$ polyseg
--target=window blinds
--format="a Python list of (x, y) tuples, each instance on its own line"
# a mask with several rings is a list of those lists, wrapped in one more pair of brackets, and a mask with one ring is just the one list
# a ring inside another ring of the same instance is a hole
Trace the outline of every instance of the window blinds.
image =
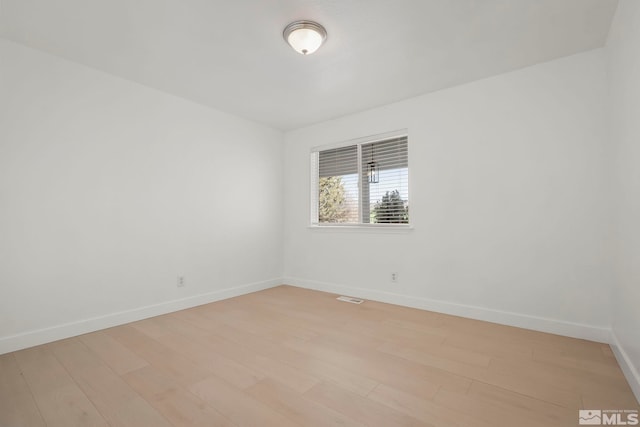
[[(408, 223), (408, 151), (407, 136), (365, 144), (361, 145), (362, 159), (361, 179), (362, 183), (362, 223), (401, 224)], [(370, 182), (369, 171), (373, 164), (377, 171), (377, 182)]]
[(328, 224), (353, 223), (359, 223), (359, 217), (358, 145), (343, 147), (319, 151), (316, 156), (317, 176), (315, 193), (317, 207), (315, 222)]
[[(311, 223), (319, 225), (336, 224), (408, 224), (408, 141), (406, 136), (398, 136), (377, 141), (359, 143), (336, 148), (314, 150), (311, 154)], [(367, 171), (373, 165), (376, 169), (376, 179), (372, 183)]]

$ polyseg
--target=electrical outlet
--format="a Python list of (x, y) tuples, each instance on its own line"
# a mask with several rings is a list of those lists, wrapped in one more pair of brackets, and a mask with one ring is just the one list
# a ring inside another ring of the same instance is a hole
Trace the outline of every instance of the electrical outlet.
[(391, 282), (393, 283), (397, 283), (398, 281), (398, 273), (396, 272), (392, 272), (391, 275)]
[(177, 279), (177, 287), (184, 287), (185, 285), (185, 277), (183, 276), (178, 276)]

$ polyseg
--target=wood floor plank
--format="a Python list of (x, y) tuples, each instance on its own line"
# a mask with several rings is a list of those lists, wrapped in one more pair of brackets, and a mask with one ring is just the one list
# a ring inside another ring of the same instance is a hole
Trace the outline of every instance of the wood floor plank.
[(0, 355), (0, 426), (23, 427), (40, 427), (46, 425), (35, 402), (31, 393), (13, 354)]
[(242, 309), (238, 308), (228, 311), (202, 311), (198, 314), (217, 324), (223, 324), (232, 325), (251, 333), (258, 334), (277, 343), (284, 344), (291, 342), (305, 341), (318, 335), (322, 332), (330, 330), (331, 326), (327, 323), (321, 324), (303, 319), (295, 319), (294, 323), (291, 318), (273, 307), (263, 304), (251, 303)]
[(186, 386), (196, 382), (212, 374), (212, 372), (202, 366), (195, 363), (184, 356), (153, 339), (136, 329), (130, 326), (122, 326), (106, 330), (106, 333), (127, 347), (149, 363), (181, 384)]
[(148, 363), (126, 347), (102, 331), (99, 331), (77, 337), (82, 342), (107, 364), (112, 369), (119, 375), (148, 366)]
[(66, 427), (73, 426), (108, 427), (108, 424), (92, 403), (52, 353), (48, 346), (41, 346), (16, 352), (15, 357), (45, 421), (48, 427)]
[[(575, 419), (576, 411), (571, 408), (566, 408), (537, 399), (532, 398), (498, 387), (480, 382), (474, 381), (469, 389), (468, 394), (474, 402), (478, 403), (478, 413), (487, 414), (489, 406), (496, 409), (496, 415), (500, 415), (504, 418), (509, 418), (516, 422), (523, 419), (530, 420), (532, 425), (558, 426), (575, 424)], [(489, 422), (492, 417), (485, 417)]]
[(301, 392), (305, 391), (320, 381), (308, 373), (282, 361), (278, 358), (271, 357), (254, 351), (248, 346), (244, 342), (240, 344), (235, 341), (231, 341), (217, 334), (221, 327), (216, 327), (210, 334), (204, 335), (193, 328), (189, 329), (185, 328), (182, 332), (205, 346), (230, 360), (233, 360), (253, 371), (260, 373), (261, 377), (271, 377)]
[(556, 405), (494, 386), (474, 381), (468, 393), (462, 395), (453, 391), (440, 390), (434, 398), (435, 403), (465, 415), (467, 419), (492, 425), (516, 425), (526, 427), (533, 427), (542, 426), (549, 427), (572, 426), (577, 424), (577, 410)]
[(156, 339), (165, 335), (166, 331), (162, 326), (157, 324), (154, 320), (156, 318), (150, 318), (128, 324), (133, 328), (141, 332), (145, 335), (151, 338)]
[(303, 372), (307, 372), (313, 377), (337, 384), (344, 388), (362, 395), (366, 395), (378, 383), (372, 379), (324, 361), (311, 355), (296, 351), (290, 347), (275, 343), (259, 335), (251, 333), (230, 325), (219, 325), (211, 330), (212, 334), (246, 347), (251, 351), (273, 359), (279, 360)]
[[(262, 302), (257, 302), (248, 306), (252, 309), (248, 311), (239, 309), (229, 313), (230, 312), (219, 313), (222, 317), (223, 323), (231, 324), (253, 333), (257, 333), (275, 342), (284, 343), (290, 342), (305, 341), (317, 336), (321, 333), (317, 330), (324, 331), (328, 328), (325, 324), (320, 327), (317, 324), (304, 321), (297, 321), (293, 324), (290, 318), (286, 314), (286, 308), (280, 308), (271, 306)], [(210, 316), (215, 313), (207, 312), (204, 316)]]
[(216, 335), (238, 344), (243, 344), (252, 351), (284, 362), (302, 371), (308, 372), (313, 376), (327, 382), (331, 382), (358, 394), (365, 395), (376, 386), (377, 382), (367, 377), (324, 361), (311, 355), (299, 352), (291, 348), (276, 344), (259, 335), (242, 330), (234, 326), (224, 325), (218, 327), (213, 331)]
[(431, 400), (427, 400), (418, 398), (414, 395), (395, 389), (384, 384), (380, 384), (368, 396), (369, 399), (391, 408), (422, 421), (429, 425), (440, 427), (449, 427), (473, 425), (475, 427), (488, 427), (496, 425), (478, 418), (470, 416), (459, 410), (441, 405)]
[(610, 396), (605, 393), (599, 393), (587, 392), (582, 394), (582, 409), (624, 409), (635, 410), (640, 413), (640, 403), (634, 399), (632, 392), (621, 400), (619, 396)]
[(482, 378), (483, 382), (495, 385), (540, 399), (549, 401), (573, 408), (578, 408), (581, 404), (580, 396), (585, 393), (600, 394), (621, 400), (629, 395), (628, 384), (621, 378), (616, 379), (593, 372), (587, 372), (583, 370), (569, 369), (549, 363), (541, 363), (534, 360), (530, 361), (515, 361), (493, 358), (486, 375)]
[(337, 386), (326, 383), (320, 383), (304, 393), (304, 396), (316, 402), (342, 414), (355, 421), (368, 426), (429, 426), (429, 424), (418, 420), (408, 415), (402, 413), (385, 405), (381, 405), (365, 397), (344, 390)]
[(465, 391), (471, 385), (471, 380), (462, 376), (436, 368), (424, 365), (395, 356), (379, 352), (374, 349), (364, 349), (360, 347), (347, 347), (329, 340), (314, 340), (297, 346), (300, 351), (332, 363), (381, 383), (391, 385), (399, 389), (425, 397), (430, 397), (435, 389), (443, 387), (458, 391)]
[(515, 362), (496, 358), (492, 360), (486, 374), (479, 381), (534, 398), (557, 404), (568, 408), (579, 409), (581, 405), (580, 393), (573, 383), (573, 379), (563, 376), (555, 378), (543, 369), (532, 369), (531, 365), (525, 365)]
[(397, 342), (401, 344), (405, 343), (410, 340), (416, 340), (425, 344), (436, 345), (442, 344), (448, 336), (443, 330), (433, 330), (429, 332), (412, 329), (408, 329), (391, 323), (388, 319), (382, 320), (377, 320), (354, 318), (346, 323), (340, 330), (343, 334), (355, 334), (368, 336), (380, 339), (386, 342), (392, 343)]
[(232, 358), (226, 356), (212, 343), (207, 342), (207, 332), (193, 328), (187, 330), (181, 327), (179, 318), (171, 321), (164, 321), (165, 331), (164, 336), (156, 338), (156, 340), (177, 353), (189, 359), (198, 365), (203, 367), (212, 373), (241, 389), (249, 387), (264, 378), (264, 374), (247, 365), (242, 364)]
[(152, 366), (148, 366), (124, 375), (125, 381), (151, 404), (168, 420), (176, 427), (220, 427), (235, 426), (234, 423), (205, 402), (176, 383)]
[(597, 377), (597, 381), (606, 381), (611, 380), (615, 384), (625, 377), (617, 364), (611, 364), (609, 360), (604, 359), (600, 360), (593, 360), (590, 358), (585, 358), (578, 356), (572, 356), (562, 352), (555, 352), (548, 350), (542, 352), (534, 349), (533, 356), (534, 361), (560, 368), (571, 372), (577, 375), (584, 375)]
[(507, 359), (524, 360), (530, 360), (533, 356), (533, 350), (532, 346), (526, 343), (515, 343), (507, 339), (488, 339), (485, 337), (479, 336), (463, 331), (455, 331), (447, 334), (443, 342), (444, 345), (457, 348), (464, 351), (471, 351), (478, 352), (490, 357), (499, 357)]
[(306, 398), (299, 393), (272, 379), (265, 379), (252, 387), (246, 391), (253, 397), (272, 408), (294, 422), (302, 426), (344, 426), (363, 427), (364, 425), (348, 418), (340, 413)]
[(140, 426), (171, 427), (170, 423), (163, 417), (145, 400), (83, 344), (79, 340), (71, 339), (52, 344), (53, 353), (70, 374), (79, 386), (112, 427), (136, 427)]
[(473, 352), (464, 353), (457, 349), (440, 345), (429, 348), (425, 348), (421, 346), (408, 344), (402, 346), (392, 343), (385, 343), (376, 350), (427, 366), (440, 369), (454, 374), (461, 375), (473, 379), (483, 377), (489, 365), (491, 358), (485, 355)]
[(232, 386), (221, 379), (212, 376), (189, 387), (189, 390), (201, 399), (207, 402), (228, 418), (232, 420), (238, 425), (244, 427), (263, 426), (284, 427), (297, 425), (273, 409), (254, 398), (248, 394)]

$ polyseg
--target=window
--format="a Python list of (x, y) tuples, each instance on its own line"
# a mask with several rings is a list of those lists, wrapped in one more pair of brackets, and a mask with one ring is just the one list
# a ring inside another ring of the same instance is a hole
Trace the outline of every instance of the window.
[(364, 139), (334, 147), (319, 147), (311, 150), (311, 225), (405, 225), (409, 224), (408, 159), (408, 138), (405, 132)]

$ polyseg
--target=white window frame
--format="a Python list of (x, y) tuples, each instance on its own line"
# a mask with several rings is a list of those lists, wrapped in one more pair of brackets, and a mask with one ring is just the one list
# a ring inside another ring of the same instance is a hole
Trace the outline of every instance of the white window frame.
[[(408, 192), (410, 204), (412, 199), (411, 195), (412, 191), (410, 167), (410, 146), (408, 129), (401, 129), (395, 131), (363, 137), (332, 144), (312, 147), (310, 150), (310, 208), (309, 215), (310, 221), (309, 228), (319, 230), (344, 231), (352, 230), (365, 231), (388, 231), (392, 232), (397, 231), (401, 232), (413, 229), (412, 215), (410, 214), (408, 224), (362, 223), (362, 191), (363, 187), (362, 176), (362, 145), (374, 143), (394, 138), (407, 137), (407, 143)], [(356, 223), (319, 223), (318, 218), (319, 213), (318, 192), (319, 179), (318, 174), (318, 160), (320, 151), (335, 149), (357, 145), (358, 155), (358, 217), (360, 222)]]

